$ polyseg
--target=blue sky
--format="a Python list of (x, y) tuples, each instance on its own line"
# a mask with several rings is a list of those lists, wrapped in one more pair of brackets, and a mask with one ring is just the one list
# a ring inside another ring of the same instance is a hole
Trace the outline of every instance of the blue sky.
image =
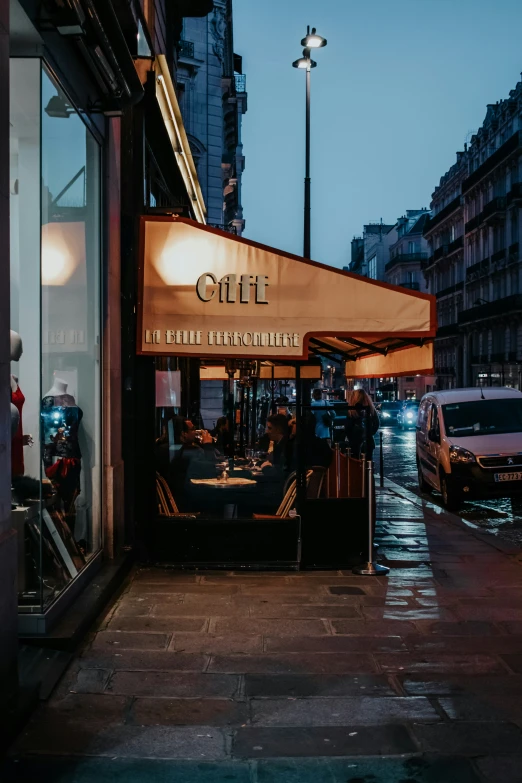
[(243, 121), (243, 138), (246, 167), (243, 182), (243, 203), (247, 237), (291, 252), (302, 254), (305, 74), (292, 68), (290, 63), (301, 55), (300, 41), (309, 23), (328, 39), (328, 46), (317, 53), (318, 67), (312, 71), (312, 259), (338, 266), (348, 264), (352, 236), (361, 234), (363, 223), (374, 221), (394, 222), (405, 210), (429, 206), (433, 188), (455, 159), (455, 154), (484, 119), (487, 104), (506, 97), (519, 79), (522, 68), (522, 2), (516, 0), (297, 0), (234, 0), (234, 49), (242, 56), (247, 79), (248, 111)]

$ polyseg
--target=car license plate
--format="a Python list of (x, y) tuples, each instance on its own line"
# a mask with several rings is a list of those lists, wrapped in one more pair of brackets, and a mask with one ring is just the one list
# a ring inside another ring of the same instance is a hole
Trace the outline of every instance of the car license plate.
[(494, 479), (496, 482), (511, 481), (522, 481), (522, 472), (515, 472), (511, 473), (500, 473), (494, 474)]

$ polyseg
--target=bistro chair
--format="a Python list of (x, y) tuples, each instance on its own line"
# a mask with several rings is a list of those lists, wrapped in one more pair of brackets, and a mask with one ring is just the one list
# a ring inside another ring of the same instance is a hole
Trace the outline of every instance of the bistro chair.
[[(290, 511), (295, 504), (296, 496), (296, 475), (294, 471), (288, 478), (285, 484), (287, 488), (279, 507), (275, 513), (276, 514), (253, 514), (253, 519), (275, 519), (288, 517)], [(308, 495), (308, 488), (310, 480), (313, 474), (313, 470), (308, 470), (306, 475), (307, 487), (307, 497)]]
[(307, 493), (306, 495), (307, 499), (317, 499), (320, 497), (327, 471), (326, 467), (320, 466), (312, 466), (311, 470), (312, 474), (310, 478), (307, 482)]
[(195, 519), (199, 512), (187, 512), (189, 513), (180, 512), (178, 508), (169, 486), (165, 478), (160, 473), (156, 472), (156, 494), (158, 505), (158, 516), (163, 517), (185, 519)]

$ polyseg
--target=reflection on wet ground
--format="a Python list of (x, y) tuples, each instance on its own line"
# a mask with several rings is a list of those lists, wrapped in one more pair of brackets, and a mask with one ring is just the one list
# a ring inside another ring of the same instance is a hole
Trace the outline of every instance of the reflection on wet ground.
[[(461, 517), (483, 529), (500, 536), (513, 544), (522, 545), (522, 498), (516, 499), (503, 498), (464, 503), (459, 513)], [(396, 428), (382, 428), (383, 442), (384, 476), (420, 496), (418, 485), (415, 455), (415, 431), (401, 431)], [(440, 494), (434, 492), (431, 498), (434, 504), (442, 505)], [(379, 472), (379, 447), (375, 453), (376, 471)]]

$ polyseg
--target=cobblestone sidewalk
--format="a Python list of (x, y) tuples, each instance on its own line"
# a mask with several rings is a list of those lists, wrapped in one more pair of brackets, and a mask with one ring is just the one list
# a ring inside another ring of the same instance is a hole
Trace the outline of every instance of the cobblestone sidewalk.
[(472, 783), (520, 783), (522, 777), (522, 563), (517, 551), (501, 551), (498, 544), (439, 509), (391, 485), (378, 495), (380, 558), (391, 567), (390, 577), (357, 577), (348, 572), (260, 573), (180, 573), (147, 569), (135, 570), (122, 596), (115, 602), (49, 702), (42, 706), (18, 741), (3, 773), (5, 781), (61, 781), (69, 783), (221, 783)]

